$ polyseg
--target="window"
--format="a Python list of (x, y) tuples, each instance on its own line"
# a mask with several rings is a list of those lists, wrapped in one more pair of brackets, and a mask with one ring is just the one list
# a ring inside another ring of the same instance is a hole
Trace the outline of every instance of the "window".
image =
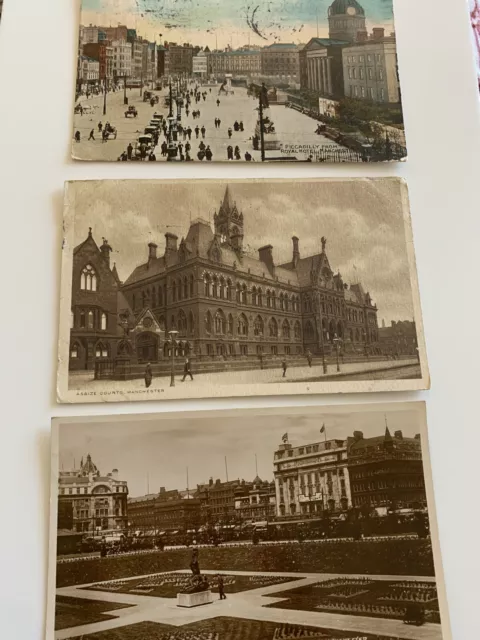
[(355, 79), (356, 79), (356, 69), (354, 66), (352, 69), (352, 78)]
[(78, 354), (79, 350), (78, 343), (74, 342), (70, 349), (70, 358), (74, 359), (77, 358), (78, 358)]
[(278, 355), (278, 349), (276, 345), (272, 345), (271, 348), (271, 354), (274, 355)]
[(226, 333), (226, 322), (225, 317), (223, 311), (219, 310), (218, 310), (215, 315), (215, 333), (219, 334), (223, 334), (222, 335)]
[(244, 314), (241, 314), (238, 319), (237, 329), (237, 333), (242, 336), (247, 336), (248, 334), (248, 323), (247, 319)]
[(285, 346), (285, 355), (290, 355), (291, 353), (291, 351), (290, 346)]
[(380, 88), (379, 93), (379, 99), (382, 101), (386, 100), (385, 99), (385, 92), (383, 88)]
[(379, 80), (383, 80), (384, 78), (383, 70), (382, 68), (378, 68), (378, 78)]
[(189, 280), (189, 293), (190, 297), (193, 297), (194, 293), (194, 280), (193, 275), (190, 275)]
[(308, 320), (305, 326), (305, 339), (310, 342), (314, 340), (314, 329), (312, 323)]
[(183, 282), (183, 297), (185, 300), (188, 296), (188, 282), (186, 277), (184, 277)]
[(210, 311), (207, 311), (207, 313), (205, 317), (205, 329), (207, 333), (211, 333), (212, 331), (212, 317)]
[(190, 334), (193, 334), (195, 330), (195, 321), (194, 316), (192, 311), (190, 311), (188, 321), (188, 330)]
[(174, 280), (172, 284), (172, 300), (174, 303), (177, 299), (177, 284), (175, 280)]
[(87, 326), (89, 329), (93, 329), (94, 327), (94, 316), (93, 311), (90, 310), (87, 315)]
[(94, 269), (91, 264), (87, 264), (83, 269), (81, 273), (80, 286), (81, 290), (90, 291), (97, 291), (97, 277)]
[(103, 312), (102, 311), (101, 318), (101, 330), (106, 330), (107, 328), (107, 315)]
[(362, 79), (364, 78), (364, 70), (361, 66), (361, 68), (359, 68), (359, 78)]
[(294, 335), (297, 340), (301, 339), (301, 326), (299, 321), (298, 320), (295, 322), (294, 329)]
[(372, 55), (368, 54), (367, 57), (367, 61), (370, 62), (372, 61)]
[(282, 334), (283, 338), (289, 339), (290, 337), (290, 325), (287, 320), (285, 320), (282, 325)]
[(264, 332), (264, 324), (262, 318), (259, 316), (257, 316), (254, 322), (254, 335), (257, 336), (263, 336)]
[(365, 56), (361, 55), (359, 57), (359, 62), (362, 63), (364, 62), (364, 57)]
[(204, 290), (205, 296), (210, 297), (211, 293), (211, 281), (210, 276), (209, 274), (205, 274), (204, 279)]
[[(234, 327), (233, 315), (229, 314), (228, 319), (228, 333), (229, 335), (233, 335)], [(232, 347), (233, 349), (233, 345), (229, 345)]]
[(370, 66), (368, 69), (368, 77), (369, 79), (373, 79), (373, 70)]
[(269, 330), (269, 336), (272, 337), (278, 337), (278, 325), (275, 319), (276, 318), (271, 318), (271, 319), (268, 326)]
[(361, 86), (361, 96), (364, 97), (365, 97), (365, 87), (363, 86)]

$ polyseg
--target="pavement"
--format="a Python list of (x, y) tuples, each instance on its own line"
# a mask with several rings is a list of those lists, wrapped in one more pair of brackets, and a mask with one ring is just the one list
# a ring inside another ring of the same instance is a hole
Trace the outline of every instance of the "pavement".
[[(112, 630), (146, 621), (167, 624), (177, 627), (221, 616), (279, 623), (289, 623), (363, 634), (368, 633), (393, 637), (408, 640), (442, 640), (442, 633), (440, 624), (429, 623), (419, 627), (409, 626), (398, 620), (375, 617), (345, 615), (338, 612), (333, 613), (275, 608), (271, 606), (285, 599), (274, 596), (277, 593), (331, 579), (346, 577), (342, 574), (333, 574), (278, 572), (261, 572), (257, 575), (295, 578), (295, 581), (262, 587), (228, 595), (226, 601), (215, 600), (211, 605), (196, 607), (191, 609), (177, 608), (176, 599), (110, 592), (89, 591), (90, 584), (71, 586), (57, 589), (57, 595), (111, 603), (131, 605), (127, 608), (104, 612), (112, 619), (55, 631), (55, 640), (65, 640), (103, 631)], [(401, 580), (418, 580), (435, 582), (435, 578), (408, 576), (379, 576), (369, 575), (370, 579), (381, 581)], [(255, 572), (227, 571), (228, 575), (255, 575)], [(203, 574), (215, 574), (219, 572), (205, 570)], [(353, 575), (348, 574), (348, 578), (365, 577)], [(135, 578), (145, 578), (149, 576), (135, 576)], [(183, 570), (171, 573), (184, 573)]]
[[(187, 379), (183, 384), (181, 375), (176, 377), (177, 383), (188, 385), (190, 390), (198, 387), (211, 386), (221, 386), (251, 384), (269, 384), (281, 382), (296, 382), (321, 381), (324, 377), (322, 365), (292, 367), (287, 370), (286, 378), (282, 378), (282, 370), (279, 362), (279, 367), (274, 369), (235, 371), (209, 372), (196, 375), (193, 368), (194, 381)], [(341, 381), (342, 376), (358, 374), (358, 380), (362, 380), (362, 374), (368, 375), (369, 372), (382, 370), (391, 379), (391, 375), (401, 380), (402, 372), (418, 365), (418, 360), (413, 358), (400, 361), (372, 361), (360, 363), (352, 363), (340, 364), (340, 372), (336, 372), (336, 365), (328, 364), (327, 375), (329, 381), (338, 377)], [(117, 390), (126, 391), (145, 388), (145, 384), (143, 378), (125, 381), (105, 380), (97, 381), (93, 379), (93, 372), (69, 373), (69, 391), (100, 391)], [(149, 390), (162, 389), (170, 385), (170, 375), (159, 377), (155, 377)]]
[[(103, 117), (103, 95), (87, 98), (83, 96), (76, 102), (92, 106), (94, 114), (74, 114), (74, 131), (80, 131), (81, 142), (77, 143), (71, 138), (74, 157), (84, 160), (103, 160), (116, 161), (131, 141), (133, 145), (139, 134), (143, 132), (155, 111), (167, 116), (169, 108), (164, 105), (164, 98), (169, 92), (165, 89), (154, 92), (161, 97), (158, 105), (152, 107), (140, 97), (140, 89), (127, 89), (129, 104), (137, 107), (138, 118), (125, 118), (124, 90), (107, 93), (107, 114)], [(255, 161), (260, 161), (260, 151), (253, 150), (252, 139), (258, 117), (258, 100), (248, 96), (246, 88), (234, 86), (234, 95), (218, 95), (218, 89), (213, 86), (210, 94), (208, 87), (203, 87), (200, 91), (207, 91), (206, 99), (191, 105), (191, 110), (200, 110), (200, 118), (194, 120), (191, 111), (188, 117), (182, 109), (182, 126), (192, 128), (205, 126), (206, 132), (204, 143), (210, 146), (213, 153), (213, 161), (227, 161), (227, 148), (230, 143), (234, 149), (238, 144), (243, 161), (247, 149)], [(316, 135), (314, 132), (318, 123), (306, 115), (282, 105), (272, 105), (264, 113), (273, 121), (279, 141), (284, 145), (296, 145), (295, 152), (267, 151), (265, 156), (284, 156), (294, 155), (300, 160), (306, 160), (310, 154), (308, 150), (304, 152), (298, 151), (298, 145), (308, 145), (325, 146), (332, 149), (341, 149), (341, 146), (322, 135)], [(98, 121), (109, 121), (118, 131), (116, 140), (112, 139), (104, 143), (98, 133)], [(193, 160), (197, 161), (198, 145), (202, 138), (197, 140), (193, 132), (191, 143), (192, 148), (190, 154)], [(235, 121), (243, 121), (244, 131), (234, 132), (233, 127)], [(155, 154), (158, 161), (165, 161), (157, 147)], [(221, 122), (220, 128), (216, 129), (214, 123), (215, 118), (220, 118)], [(89, 133), (94, 128), (95, 141), (88, 140)], [(232, 139), (228, 137), (228, 127), (232, 127)], [(220, 99), (220, 106), (216, 105), (216, 99)], [(181, 143), (185, 142), (180, 135)]]

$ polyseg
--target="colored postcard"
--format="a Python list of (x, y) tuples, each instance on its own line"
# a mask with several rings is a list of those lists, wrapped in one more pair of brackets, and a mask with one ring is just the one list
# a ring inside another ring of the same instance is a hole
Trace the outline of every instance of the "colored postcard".
[(451, 638), (440, 554), (430, 468), (424, 402), (294, 408), (58, 418), (53, 420), (47, 640), (294, 640), (447, 640)]
[(392, 0), (334, 0), (330, 2), (287, 3), (282, 0), (272, 0), (259, 4), (244, 2), (205, 0), (195, 5), (186, 0), (170, 3), (160, 0), (83, 0), (81, 9), (72, 147), (74, 159), (101, 161), (238, 162), (287, 161), (310, 162), (374, 162), (406, 160), (407, 153), (403, 120)]
[(63, 245), (58, 382), (58, 398), (66, 402), (88, 402), (230, 396), (305, 394), (333, 392), (428, 389), (429, 382), (406, 187), (400, 178), (378, 179), (333, 179), (230, 181), (88, 181), (67, 183)]

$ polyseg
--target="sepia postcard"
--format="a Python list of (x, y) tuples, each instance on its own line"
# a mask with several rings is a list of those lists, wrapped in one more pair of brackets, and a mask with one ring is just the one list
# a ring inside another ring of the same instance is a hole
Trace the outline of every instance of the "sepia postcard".
[(394, 640), (447, 640), (451, 639), (432, 488), (424, 402), (271, 409), (62, 418), (53, 419), (47, 640)]
[(116, 161), (274, 162), (279, 161), (320, 162), (374, 162), (406, 160), (407, 153), (401, 99), (393, 9), (393, 0), (324, 0), (287, 3), (283, 0), (256, 3), (228, 0), (202, 0), (196, 3), (186, 0), (83, 0), (81, 7), (71, 155), (77, 160)]
[(84, 402), (363, 391), (428, 389), (429, 381), (405, 182), (398, 178), (378, 179), (335, 179), (228, 181), (84, 181), (67, 183), (63, 246), (57, 398), (65, 402)]

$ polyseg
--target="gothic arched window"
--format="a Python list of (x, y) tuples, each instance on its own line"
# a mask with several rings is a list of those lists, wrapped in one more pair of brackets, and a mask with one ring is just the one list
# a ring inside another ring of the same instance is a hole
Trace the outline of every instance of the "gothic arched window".
[(238, 319), (237, 332), (239, 335), (243, 336), (247, 336), (248, 334), (248, 321), (245, 315), (241, 314)]
[(226, 333), (226, 321), (225, 316), (222, 310), (218, 309), (215, 315), (215, 333), (223, 335)]
[(287, 320), (284, 320), (283, 324), (282, 325), (282, 334), (283, 338), (285, 338), (289, 339), (290, 337), (290, 325)]
[(257, 290), (255, 286), (252, 288), (251, 297), (251, 301), (252, 305), (257, 305)]
[(87, 315), (87, 328), (89, 329), (93, 329), (94, 327), (94, 316), (93, 311), (90, 310)]
[(294, 331), (295, 339), (299, 340), (300, 338), (301, 340), (301, 326), (299, 321), (297, 320), (294, 326)]
[(82, 269), (80, 281), (80, 286), (81, 290), (90, 291), (97, 291), (97, 278), (96, 273), (92, 265), (88, 264)]
[(209, 274), (205, 274), (204, 279), (204, 290), (205, 296), (210, 297), (211, 291), (211, 281), (210, 276)]
[(305, 326), (305, 337), (307, 341), (311, 341), (314, 340), (314, 329), (312, 323), (308, 320)]
[(269, 328), (269, 336), (272, 337), (278, 337), (278, 325), (275, 319), (276, 318), (271, 318), (271, 319), (268, 326)]
[(247, 304), (247, 287), (244, 283), (242, 287), (241, 300), (243, 304)]
[(205, 329), (207, 333), (211, 333), (212, 331), (212, 317), (210, 311), (207, 311), (205, 318)]
[(255, 318), (254, 325), (254, 335), (257, 336), (263, 336), (264, 332), (264, 324), (262, 319), (259, 315)]
[(233, 335), (234, 329), (234, 325), (233, 316), (230, 314), (229, 313), (228, 320), (228, 333), (229, 335)]
[(104, 332), (107, 328), (107, 315), (103, 312), (102, 311), (101, 318), (101, 330), (104, 330)]
[(189, 280), (189, 293), (190, 297), (193, 297), (194, 293), (194, 279), (193, 275), (190, 275)]
[(183, 282), (183, 297), (185, 300), (188, 296), (188, 282), (186, 277), (184, 277)]
[(178, 331), (181, 333), (186, 333), (187, 327), (187, 320), (185, 314), (183, 310), (179, 310), (178, 321)]
[(192, 311), (190, 311), (188, 321), (188, 330), (190, 334), (193, 334), (195, 330), (195, 321), (194, 316)]

